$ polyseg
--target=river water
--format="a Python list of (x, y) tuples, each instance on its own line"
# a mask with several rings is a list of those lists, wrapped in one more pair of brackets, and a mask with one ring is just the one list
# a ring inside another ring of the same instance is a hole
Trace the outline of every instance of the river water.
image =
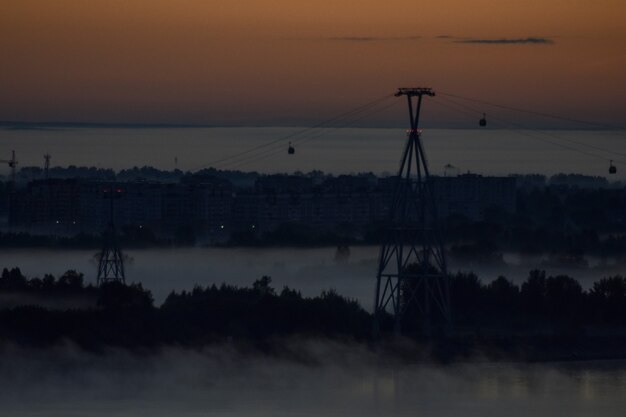
[(626, 363), (616, 361), (538, 364), (509, 364), (469, 363), (441, 366), (429, 364), (411, 365), (381, 365), (375, 356), (358, 346), (309, 341), (287, 341), (290, 347), (311, 356), (315, 361), (302, 363), (237, 351), (228, 346), (217, 346), (200, 351), (171, 348), (144, 356), (122, 351), (111, 351), (89, 354), (67, 346), (41, 351), (3, 347), (0, 365), (0, 415), (37, 417), (84, 416), (336, 416), (360, 417), (379, 416), (554, 417), (623, 416), (626, 408)]
[[(51, 166), (91, 166), (119, 169), (148, 165), (163, 169), (195, 170), (209, 166), (267, 173), (321, 170), (333, 174), (364, 172), (387, 173), (396, 172), (406, 135), (403, 129), (373, 128), (316, 129), (299, 135), (303, 128), (289, 127), (236, 128), (221, 127), (217, 128), (90, 128), (0, 129), (0, 159), (9, 159), (11, 150), (15, 150), (20, 166), (43, 166), (43, 154), (48, 152), (52, 155)], [(470, 171), (486, 175), (507, 175), (513, 173), (540, 173), (549, 175), (561, 172), (606, 176), (610, 158), (615, 161), (619, 172), (610, 179), (626, 180), (626, 156), (626, 144), (623, 131), (559, 130), (508, 130), (487, 128), (483, 129), (426, 129), (422, 136), (433, 174), (443, 174), (445, 164), (452, 164), (463, 172)], [(290, 140), (294, 142), (296, 153), (291, 156), (287, 155), (287, 145)], [(277, 143), (255, 150), (251, 149), (273, 141)], [(8, 166), (2, 166), (0, 174), (9, 174)], [(237, 158), (226, 159), (243, 152), (249, 152)]]

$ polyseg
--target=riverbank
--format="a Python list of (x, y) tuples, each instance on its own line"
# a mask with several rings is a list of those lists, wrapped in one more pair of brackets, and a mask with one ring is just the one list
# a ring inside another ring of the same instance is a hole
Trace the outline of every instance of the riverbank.
[(419, 311), (408, 309), (402, 321), (403, 336), (398, 340), (390, 315), (380, 315), (380, 337), (372, 338), (373, 316), (356, 301), (329, 289), (316, 296), (304, 296), (297, 290), (287, 287), (276, 290), (269, 275), (258, 279), (251, 286), (215, 285), (171, 292), (162, 304), (155, 306), (151, 292), (140, 284), (124, 285), (114, 282), (98, 287), (85, 285), (83, 275), (71, 270), (57, 278), (49, 274), (41, 278), (26, 278), (15, 268), (3, 271), (0, 280), (0, 341), (44, 349), (68, 341), (87, 350), (99, 350), (113, 347), (133, 350), (154, 349), (169, 346), (183, 346), (194, 348), (232, 343), (275, 355), (297, 353), (285, 351), (276, 340), (291, 339), (341, 341), (359, 344), (383, 356), (389, 355), (411, 361), (451, 362), (484, 359), (492, 361), (532, 361), (626, 359), (626, 279), (618, 276), (599, 280), (587, 291), (571, 278), (564, 276), (547, 276), (543, 271), (533, 271), (527, 281), (518, 286), (502, 277), (488, 284), (482, 284), (476, 275), (459, 273), (451, 277), (450, 287), (454, 320), (451, 327), (433, 315), (433, 333), (427, 338), (422, 332)]

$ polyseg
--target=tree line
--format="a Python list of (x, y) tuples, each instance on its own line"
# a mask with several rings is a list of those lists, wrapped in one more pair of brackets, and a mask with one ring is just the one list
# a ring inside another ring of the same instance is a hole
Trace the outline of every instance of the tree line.
[[(26, 279), (18, 268), (4, 269), (0, 278), (0, 301), (2, 294), (37, 294), (48, 297), (79, 295), (92, 297), (96, 302), (89, 308), (46, 309), (35, 304), (7, 308), (0, 305), (0, 340), (43, 346), (70, 340), (86, 348), (97, 349), (105, 346), (152, 347), (167, 344), (197, 346), (231, 339), (261, 342), (274, 338), (294, 335), (327, 338), (344, 338), (366, 342), (372, 342), (373, 316), (356, 301), (329, 290), (313, 297), (305, 297), (298, 291), (287, 287), (277, 290), (271, 286), (271, 277), (264, 276), (245, 288), (226, 284), (194, 287), (191, 291), (172, 291), (160, 306), (155, 306), (151, 293), (140, 284), (123, 285), (113, 281), (100, 287), (85, 284), (83, 275), (75, 271), (68, 271), (57, 278), (49, 274), (41, 278)], [(574, 279), (565, 275), (547, 276), (544, 271), (534, 270), (520, 286), (502, 276), (484, 285), (474, 273), (459, 273), (451, 277), (450, 285), (453, 319), (452, 334), (481, 335), (495, 334), (499, 337), (536, 336), (560, 337), (564, 336), (593, 337), (595, 332), (604, 331), (619, 339), (626, 339), (626, 279), (619, 275), (598, 280), (587, 291)], [(414, 311), (405, 316), (404, 330), (407, 337), (421, 339), (419, 312)], [(390, 315), (383, 315), (380, 325), (384, 337), (391, 337), (394, 328)]]

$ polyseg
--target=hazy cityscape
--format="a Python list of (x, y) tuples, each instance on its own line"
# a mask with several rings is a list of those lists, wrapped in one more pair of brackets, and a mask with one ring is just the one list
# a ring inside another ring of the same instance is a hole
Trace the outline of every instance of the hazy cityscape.
[[(113, 210), (116, 222), (120, 227), (145, 231), (161, 238), (173, 238), (187, 234), (189, 243), (203, 242), (212, 243), (226, 242), (237, 234), (248, 233), (253, 236), (277, 230), (281, 225), (296, 224), (312, 226), (316, 234), (342, 233), (352, 240), (363, 240), (366, 233), (389, 217), (389, 206), (393, 192), (394, 178), (379, 178), (373, 175), (345, 176), (331, 177), (318, 172), (318, 177), (301, 175), (257, 175), (250, 186), (236, 186), (226, 178), (200, 173), (181, 177), (178, 182), (162, 182), (144, 179), (120, 182), (79, 178), (36, 180), (12, 191), (9, 197), (7, 230), (68, 236), (79, 234), (100, 234), (110, 221), (109, 202), (102, 196), (111, 186), (119, 195)], [(433, 179), (439, 211), (444, 218), (455, 213), (472, 221), (482, 220), (490, 208), (510, 214), (515, 213), (516, 177), (484, 177), (473, 173)]]
[(0, 4), (0, 92), (0, 416), (238, 416), (624, 416), (626, 407), (626, 84), (623, 68), (626, 64), (626, 3), (613, 0), (585, 2), (497, 0), (424, 2), (250, 0), (245, 2), (114, 0), (25, 0)]

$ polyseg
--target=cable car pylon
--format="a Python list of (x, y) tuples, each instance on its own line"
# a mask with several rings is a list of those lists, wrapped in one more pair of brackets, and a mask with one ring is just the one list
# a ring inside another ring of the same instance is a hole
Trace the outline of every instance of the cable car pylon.
[(395, 95), (407, 97), (410, 120), (410, 128), (396, 181), (389, 219), (386, 228), (386, 238), (381, 248), (376, 283), (374, 310), (374, 337), (380, 336), (380, 324), (383, 316), (389, 309), (394, 321), (394, 333), (400, 335), (407, 313), (417, 319), (421, 315), (422, 331), (425, 337), (430, 337), (433, 323), (432, 310), (439, 312), (437, 322), (447, 327), (451, 322), (451, 315), (446, 258), (438, 224), (437, 208), (427, 162), (420, 136), (419, 119), (423, 97), (436, 95), (430, 88), (400, 88)]

